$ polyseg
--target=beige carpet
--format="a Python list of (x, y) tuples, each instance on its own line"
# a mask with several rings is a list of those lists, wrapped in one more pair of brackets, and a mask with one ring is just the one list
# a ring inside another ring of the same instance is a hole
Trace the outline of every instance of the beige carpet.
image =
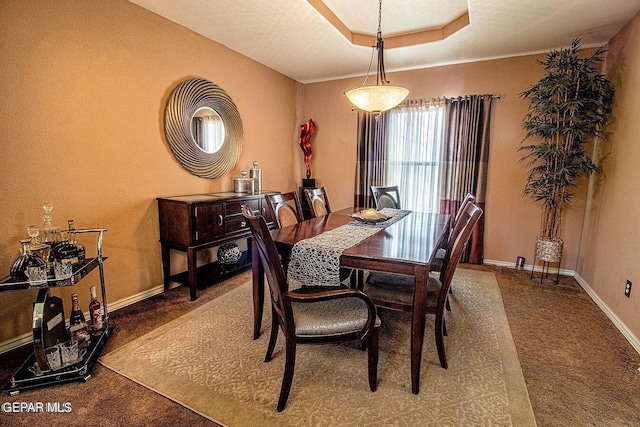
[[(381, 332), (378, 392), (372, 393), (368, 389), (366, 354), (353, 344), (302, 345), (298, 347), (297, 362), (292, 389), (286, 409), (281, 414), (275, 411), (284, 365), (283, 340), (281, 336), (271, 363), (263, 363), (268, 339), (268, 328), (264, 326), (261, 338), (252, 341), (251, 287), (248, 283), (113, 351), (99, 359), (103, 365), (167, 397), (220, 424), (231, 426), (254, 425), (311, 425), (315, 426), (364, 425), (481, 425), (527, 426), (536, 424), (494, 273), (459, 269), (453, 283), (452, 312), (446, 317), (450, 337), (445, 338), (449, 366), (447, 370), (440, 368), (433, 338), (433, 317), (428, 317), (423, 358), (420, 395), (410, 393), (409, 346), (409, 314), (383, 311), (383, 328)], [(268, 313), (264, 324), (269, 325)]]

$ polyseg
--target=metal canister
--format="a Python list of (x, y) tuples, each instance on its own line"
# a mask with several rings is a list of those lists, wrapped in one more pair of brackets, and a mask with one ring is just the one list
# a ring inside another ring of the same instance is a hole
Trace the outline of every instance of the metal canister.
[(252, 167), (249, 171), (249, 177), (255, 180), (254, 188), (255, 192), (261, 192), (262, 190), (262, 170), (258, 168), (258, 162), (254, 160), (253, 165), (253, 169)]
[(234, 191), (237, 193), (248, 193), (253, 194), (254, 192), (255, 180), (252, 178), (247, 178), (247, 172), (243, 170), (240, 178), (234, 178)]

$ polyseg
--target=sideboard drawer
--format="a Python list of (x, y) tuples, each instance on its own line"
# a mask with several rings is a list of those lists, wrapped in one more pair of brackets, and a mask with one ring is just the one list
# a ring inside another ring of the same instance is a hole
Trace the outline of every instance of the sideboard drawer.
[(242, 210), (244, 205), (249, 204), (249, 205), (254, 213), (259, 213), (261, 204), (261, 199), (255, 199), (239, 200), (240, 201), (225, 202), (226, 216), (238, 215), (242, 215)]
[(231, 218), (227, 217), (225, 224), (225, 233), (228, 234), (238, 233), (248, 231), (248, 223), (243, 216), (236, 216)]

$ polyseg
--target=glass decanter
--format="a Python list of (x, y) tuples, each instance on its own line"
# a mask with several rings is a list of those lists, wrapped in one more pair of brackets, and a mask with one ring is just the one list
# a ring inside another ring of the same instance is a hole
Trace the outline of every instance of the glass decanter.
[(50, 245), (40, 242), (39, 237), (39, 227), (36, 225), (31, 225), (27, 227), (27, 231), (30, 238), (30, 248), (33, 253), (37, 255), (45, 261), (45, 263), (48, 263), (49, 255), (51, 247)]
[(10, 274), (13, 279), (19, 281), (42, 282), (47, 280), (47, 268), (46, 264), (42, 258), (36, 254), (33, 253), (30, 248), (30, 240), (21, 240), (22, 248), (21, 254), (18, 257), (14, 262), (10, 270)]
[(40, 229), (40, 242), (47, 244), (52, 248), (60, 241), (60, 228), (52, 222), (52, 213), (53, 207), (53, 203), (46, 201), (43, 206), (44, 212), (43, 219), (43, 223)]

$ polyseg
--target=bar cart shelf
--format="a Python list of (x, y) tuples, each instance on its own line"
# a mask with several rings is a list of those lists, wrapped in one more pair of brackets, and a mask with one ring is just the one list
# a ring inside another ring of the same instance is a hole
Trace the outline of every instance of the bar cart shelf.
[[(14, 395), (28, 389), (74, 381), (87, 381), (91, 376), (91, 372), (100, 354), (113, 331), (113, 327), (109, 325), (103, 263), (108, 258), (102, 256), (102, 246), (103, 234), (107, 231), (106, 227), (94, 229), (75, 230), (76, 234), (88, 233), (97, 235), (97, 256), (93, 258), (88, 258), (80, 265), (74, 268), (71, 276), (63, 279), (49, 279), (36, 282), (21, 282), (13, 280), (10, 276), (0, 279), (0, 292), (31, 290), (38, 290), (38, 295), (34, 307), (33, 333), (34, 337), (34, 351), (17, 370), (2, 390), (9, 395)], [(46, 301), (50, 294), (50, 289), (74, 286), (96, 268), (99, 270), (103, 316), (103, 328), (93, 333), (90, 344), (82, 356), (76, 362), (54, 370), (47, 369), (40, 370), (35, 353), (37, 339), (36, 332), (36, 326), (44, 327), (42, 318), (38, 319), (35, 313), (37, 303)]]

